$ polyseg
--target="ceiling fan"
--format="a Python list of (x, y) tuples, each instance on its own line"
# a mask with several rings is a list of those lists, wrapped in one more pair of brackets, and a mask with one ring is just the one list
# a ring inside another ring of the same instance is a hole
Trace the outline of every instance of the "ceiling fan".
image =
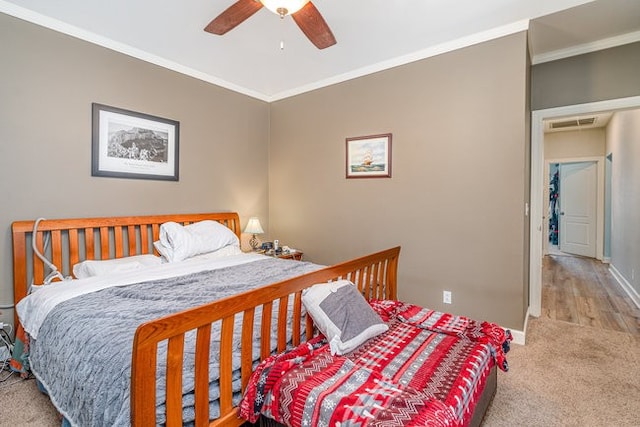
[(310, 0), (238, 0), (209, 23), (204, 30), (213, 34), (222, 35), (239, 25), (259, 10), (264, 6), (282, 18), (290, 14), (298, 26), (311, 42), (320, 50), (336, 44), (335, 37), (320, 13)]

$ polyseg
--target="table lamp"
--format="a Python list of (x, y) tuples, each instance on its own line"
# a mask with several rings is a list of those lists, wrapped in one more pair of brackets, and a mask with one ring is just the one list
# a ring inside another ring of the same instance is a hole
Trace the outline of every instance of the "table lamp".
[(251, 238), (249, 242), (251, 248), (255, 251), (258, 245), (258, 240), (256, 236), (258, 234), (263, 234), (264, 232), (257, 217), (251, 217), (249, 220), (247, 225), (244, 231), (246, 233), (250, 233), (253, 234)]

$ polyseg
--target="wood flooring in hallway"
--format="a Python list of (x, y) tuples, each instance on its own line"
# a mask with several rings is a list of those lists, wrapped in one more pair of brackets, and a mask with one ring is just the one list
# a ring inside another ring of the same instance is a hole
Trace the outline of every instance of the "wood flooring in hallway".
[(543, 258), (542, 316), (557, 320), (606, 329), (630, 333), (636, 336), (640, 336), (640, 309), (636, 306), (617, 282), (608, 269), (609, 265), (594, 259), (567, 255), (548, 255)]

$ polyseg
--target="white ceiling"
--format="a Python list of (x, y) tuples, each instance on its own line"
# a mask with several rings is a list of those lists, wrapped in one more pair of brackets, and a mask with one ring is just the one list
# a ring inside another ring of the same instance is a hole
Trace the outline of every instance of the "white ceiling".
[(281, 18), (264, 8), (224, 36), (216, 36), (203, 31), (204, 26), (236, 0), (64, 0), (0, 0), (1, 12), (44, 26), (266, 101), (276, 100), (476, 43), (528, 29), (530, 20), (544, 16), (532, 23), (530, 44), (534, 63), (573, 53), (576, 45), (593, 49), (602, 46), (598, 40), (616, 44), (640, 40), (640, 0), (445, 0), (313, 0), (335, 35), (338, 44), (320, 51), (310, 43), (290, 17)]

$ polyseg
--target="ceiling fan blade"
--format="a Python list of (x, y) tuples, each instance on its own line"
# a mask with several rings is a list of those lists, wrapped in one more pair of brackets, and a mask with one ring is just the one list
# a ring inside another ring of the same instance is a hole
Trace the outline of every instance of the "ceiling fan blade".
[(336, 44), (335, 37), (324, 19), (316, 7), (309, 1), (304, 7), (297, 12), (292, 14), (292, 18), (307, 37), (318, 49), (323, 49)]
[(219, 35), (222, 35), (235, 27), (247, 19), (263, 7), (261, 2), (253, 0), (238, 0), (238, 1), (225, 10), (207, 25), (204, 30), (207, 32)]

